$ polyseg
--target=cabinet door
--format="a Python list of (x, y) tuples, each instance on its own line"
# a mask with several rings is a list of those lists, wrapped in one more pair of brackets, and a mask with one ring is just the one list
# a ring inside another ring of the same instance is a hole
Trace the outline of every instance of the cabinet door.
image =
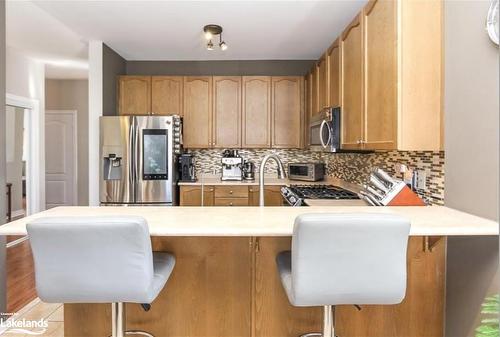
[(202, 204), (201, 191), (201, 186), (180, 186), (180, 206), (201, 206)]
[(363, 141), (365, 148), (374, 149), (396, 149), (397, 139), (397, 14), (397, 1), (382, 1), (372, 1), (366, 6), (363, 13), (365, 72), (364, 77), (364, 93), (365, 119)]
[(181, 185), (180, 188), (180, 206), (214, 206), (214, 190), (215, 190), (213, 186), (203, 186), (203, 200), (202, 197), (202, 186), (197, 186)]
[(241, 148), (241, 76), (219, 77), (213, 77), (214, 94), (213, 99), (213, 145), (217, 148)]
[(319, 110), (321, 110), (329, 105), (329, 99), (328, 76), (328, 63), (327, 56), (325, 53), (318, 62), (318, 106)]
[(271, 144), (271, 77), (265, 76), (251, 76), (247, 77), (243, 77), (243, 91), (242, 95), (243, 103), (243, 120), (242, 125), (243, 133), (242, 146), (245, 148), (269, 148)]
[(213, 146), (212, 135), (212, 77), (184, 77), (184, 105), (183, 136), (185, 148), (208, 148)]
[(313, 116), (319, 113), (320, 108), (319, 107), (319, 75), (318, 68), (315, 64), (311, 72), (312, 76), (312, 87), (311, 104), (312, 110), (311, 115)]
[[(264, 191), (264, 200), (265, 206), (282, 206), (284, 201), (281, 192), (281, 186), (265, 186)], [(259, 192), (260, 190), (258, 186), (250, 186), (249, 189), (249, 205), (254, 206), (259, 206)]]
[(347, 27), (342, 36), (341, 50), (342, 52), (342, 144), (344, 148), (357, 148), (361, 147), (363, 124), (363, 81), (362, 30), (359, 14), (352, 23)]
[(151, 111), (151, 76), (119, 76), (118, 81), (118, 96), (119, 115), (148, 115)]
[(300, 148), (302, 144), (303, 102), (303, 77), (272, 77), (272, 148)]
[(153, 76), (151, 80), (151, 105), (152, 115), (182, 115), (183, 111), (182, 107), (183, 103), (183, 78), (180, 76)]
[(305, 119), (304, 130), (304, 145), (308, 148), (310, 145), (309, 124), (311, 120), (312, 116), (312, 73), (308, 73), (305, 78), (305, 112), (305, 116), (304, 121)]
[(341, 61), (340, 46), (338, 38), (330, 48), (328, 52), (328, 61), (329, 65), (328, 69), (329, 75), (329, 106), (335, 107), (336, 106), (341, 106)]

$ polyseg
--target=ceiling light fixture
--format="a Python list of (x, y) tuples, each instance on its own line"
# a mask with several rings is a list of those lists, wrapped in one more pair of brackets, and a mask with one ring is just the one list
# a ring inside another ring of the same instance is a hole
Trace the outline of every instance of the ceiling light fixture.
[(213, 38), (218, 35), (219, 37), (219, 46), (222, 51), (223, 51), (227, 50), (228, 46), (222, 39), (222, 33), (223, 29), (221, 26), (213, 24), (209, 24), (211, 25), (205, 25), (203, 29), (205, 37), (208, 41), (206, 46), (207, 50), (214, 50), (213, 45), (212, 38)]
[(209, 42), (207, 44), (207, 50), (211, 51), (214, 50), (212, 41), (210, 39)]

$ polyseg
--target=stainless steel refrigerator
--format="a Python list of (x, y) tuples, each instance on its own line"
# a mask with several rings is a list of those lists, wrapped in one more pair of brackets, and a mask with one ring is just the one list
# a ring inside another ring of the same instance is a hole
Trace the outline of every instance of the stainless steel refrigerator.
[(177, 173), (177, 156), (181, 151), (181, 119), (177, 116), (107, 116), (100, 119), (100, 183), (100, 202), (104, 205), (128, 205), (137, 204), (176, 205), (178, 201), (178, 195), (176, 191)]

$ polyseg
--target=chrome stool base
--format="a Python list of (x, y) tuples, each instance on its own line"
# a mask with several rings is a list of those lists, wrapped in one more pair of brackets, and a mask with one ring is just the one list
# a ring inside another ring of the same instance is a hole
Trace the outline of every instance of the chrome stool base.
[(112, 303), (112, 333), (111, 337), (124, 337), (127, 335), (137, 335), (142, 336), (153, 337), (155, 336), (145, 331), (135, 330), (125, 330), (125, 306), (123, 302), (119, 302), (117, 303)]
[(335, 317), (334, 306), (328, 305), (327, 306), (323, 306), (323, 332), (321, 333), (315, 332), (317, 333), (309, 333), (299, 336), (302, 337), (335, 337), (334, 328), (334, 323)]

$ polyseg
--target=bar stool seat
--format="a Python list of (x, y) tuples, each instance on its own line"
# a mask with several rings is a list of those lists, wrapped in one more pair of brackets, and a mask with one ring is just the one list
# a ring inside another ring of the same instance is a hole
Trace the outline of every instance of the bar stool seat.
[(297, 217), (294, 226), (291, 251), (280, 252), (276, 257), (277, 268), (283, 288), (292, 306), (323, 306), (323, 332), (308, 333), (302, 336), (313, 336), (334, 337), (334, 305), (397, 304), (403, 300), (406, 290), (406, 257), (410, 223), (407, 219), (391, 214), (366, 214), (311, 213)]
[(86, 217), (48, 217), (35, 220), (26, 226), (31, 245), (34, 259), (36, 287), (38, 295), (42, 301), (50, 303), (112, 303), (112, 337), (122, 337), (126, 334), (152, 335), (143, 331), (125, 331), (125, 303), (137, 303), (142, 305), (145, 310), (149, 310), (150, 305), (164, 288), (175, 266), (175, 258), (172, 254), (163, 252), (152, 252), (151, 241), (147, 223), (144, 218), (132, 216), (117, 216), (101, 217), (90, 216)]

